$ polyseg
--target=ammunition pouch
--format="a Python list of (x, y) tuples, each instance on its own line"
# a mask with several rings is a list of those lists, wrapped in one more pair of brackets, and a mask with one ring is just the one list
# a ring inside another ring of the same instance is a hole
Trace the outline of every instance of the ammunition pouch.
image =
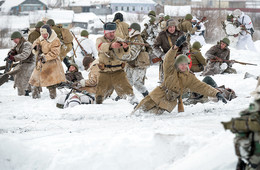
[(177, 99), (180, 95), (177, 93), (173, 91), (168, 89), (164, 86), (162, 86), (162, 88), (165, 92), (166, 95), (165, 96), (167, 100), (172, 102), (173, 101), (177, 100)]

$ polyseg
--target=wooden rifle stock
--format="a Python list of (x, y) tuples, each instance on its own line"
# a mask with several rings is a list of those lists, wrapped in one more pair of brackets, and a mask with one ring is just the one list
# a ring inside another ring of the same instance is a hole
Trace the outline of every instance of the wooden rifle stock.
[(71, 32), (77, 43), (81, 50), (84, 52), (85, 56), (88, 56), (88, 54), (82, 46), (78, 40), (73, 32), (71, 30)]
[(182, 98), (182, 97), (181, 95), (178, 99), (178, 110), (179, 114), (180, 112), (184, 112), (184, 106)]

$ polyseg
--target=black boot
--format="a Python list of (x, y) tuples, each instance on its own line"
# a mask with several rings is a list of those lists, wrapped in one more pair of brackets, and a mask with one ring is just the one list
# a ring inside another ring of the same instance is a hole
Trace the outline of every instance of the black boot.
[(115, 101), (119, 101), (121, 99), (118, 95), (115, 99)]
[(148, 91), (145, 91), (145, 92), (141, 94), (145, 97), (150, 93)]
[(67, 55), (63, 60), (63, 61), (69, 71), (70, 64), (69, 59), (68, 61)]
[(32, 91), (28, 90), (25, 90), (25, 96), (29, 96), (29, 93)]

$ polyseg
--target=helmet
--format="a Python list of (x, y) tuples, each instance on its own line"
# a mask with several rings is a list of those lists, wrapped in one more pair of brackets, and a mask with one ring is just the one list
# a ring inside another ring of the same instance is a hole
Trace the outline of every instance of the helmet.
[(55, 24), (54, 20), (53, 19), (49, 19), (46, 24), (51, 25), (49, 26), (54, 26)]
[(185, 17), (185, 20), (192, 20), (192, 18), (193, 18), (191, 14), (187, 14)]
[(81, 36), (88, 36), (89, 34), (87, 30), (82, 30), (81, 32)]
[(228, 45), (227, 46), (231, 45), (230, 44), (230, 40), (227, 38), (222, 38), (224, 39), (220, 41), (223, 42)]
[(35, 26), (35, 28), (40, 28), (45, 24), (41, 21), (37, 22), (37, 24)]
[(16, 31), (12, 33), (11, 36), (11, 40), (18, 38), (22, 38), (22, 36), (20, 32)]
[(170, 19), (170, 17), (171, 16), (167, 15), (164, 17), (165, 21), (166, 21)]
[(156, 15), (155, 11), (150, 11), (148, 14), (148, 16), (151, 16), (156, 17)]
[(130, 29), (131, 28), (140, 32), (141, 30), (141, 26), (137, 23), (133, 23), (130, 25)]
[(199, 50), (202, 46), (201, 46), (200, 42), (197, 41), (193, 43), (192, 48)]
[(160, 17), (164, 17), (164, 13), (160, 13), (159, 16)]
[(151, 16), (150, 20), (149, 21), (150, 23), (154, 23), (156, 19), (154, 18), (156, 17)]

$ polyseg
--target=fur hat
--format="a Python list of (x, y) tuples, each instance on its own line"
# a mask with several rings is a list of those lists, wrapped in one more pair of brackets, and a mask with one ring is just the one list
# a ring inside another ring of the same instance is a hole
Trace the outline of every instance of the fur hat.
[(114, 22), (119, 19), (122, 23), (123, 19), (123, 17), (122, 13), (119, 12), (115, 14), (113, 21)]
[(169, 19), (166, 23), (166, 26), (167, 28), (171, 26), (176, 26), (176, 24), (174, 20), (173, 19)]
[(108, 30), (111, 31), (116, 30), (116, 23), (112, 22), (109, 22), (105, 23), (103, 27), (104, 27), (104, 30)]
[(47, 32), (48, 36), (49, 37), (50, 37), (52, 33), (52, 31), (49, 25), (43, 25), (40, 30), (41, 35), (42, 34), (46, 34)]

